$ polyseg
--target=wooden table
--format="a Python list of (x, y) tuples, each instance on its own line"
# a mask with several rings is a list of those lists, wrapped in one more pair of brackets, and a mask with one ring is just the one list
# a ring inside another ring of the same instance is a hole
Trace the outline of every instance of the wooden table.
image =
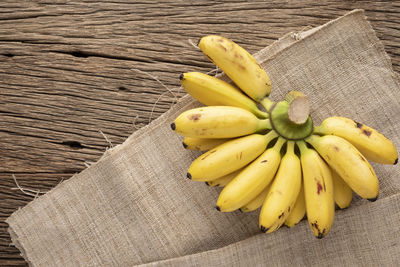
[[(0, 265), (26, 265), (16, 248), (10, 245), (10, 240), (4, 220), (17, 209), (24, 206), (38, 194), (52, 188), (62, 181), (83, 170), (86, 164), (97, 161), (109, 145), (102, 133), (114, 144), (119, 144), (133, 132), (156, 118), (169, 109), (175, 98), (184, 94), (179, 88), (179, 73), (189, 71), (207, 72), (215, 68), (189, 41), (195, 42), (203, 35), (216, 33), (233, 39), (252, 53), (270, 44), (285, 33), (304, 29), (308, 26), (318, 26), (355, 8), (365, 9), (368, 18), (392, 59), (394, 70), (400, 72), (400, 3), (393, 1), (307, 1), (262, 1), (248, 3), (244, 1), (155, 1), (95, 1), (91, 0), (75, 1), (53, 1), (49, 0), (25, 1), (1, 0), (0, 5), (0, 227)], [(24, 193), (16, 189), (13, 173), (21, 187), (32, 190)]]

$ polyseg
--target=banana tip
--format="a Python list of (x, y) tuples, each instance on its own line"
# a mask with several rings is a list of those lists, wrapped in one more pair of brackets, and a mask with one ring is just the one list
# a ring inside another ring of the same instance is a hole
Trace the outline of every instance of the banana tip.
[(184, 78), (184, 74), (182, 72), (179, 77), (180, 80), (182, 81)]
[(260, 227), (261, 232), (266, 233), (268, 230), (269, 229), (263, 226)]
[(185, 149), (186, 147), (187, 149), (187, 143), (186, 145), (183, 141), (182, 144)]
[(211, 185), (207, 182), (204, 183), (208, 186), (209, 186)]
[(215, 210), (221, 211), (220, 207), (218, 206), (214, 207), (217, 209)]
[(175, 123), (171, 123), (171, 124), (170, 126), (173, 131), (174, 129), (175, 131), (176, 127)]
[(319, 233), (316, 237), (319, 239), (321, 239), (325, 237), (323, 233)]
[(397, 157), (393, 165), (396, 165), (398, 163), (398, 159)]
[(192, 179), (192, 177), (190, 173), (188, 172), (186, 176), (187, 176), (188, 179)]
[(367, 200), (371, 202), (375, 202), (378, 198), (378, 196), (374, 197), (376, 198), (368, 198)]

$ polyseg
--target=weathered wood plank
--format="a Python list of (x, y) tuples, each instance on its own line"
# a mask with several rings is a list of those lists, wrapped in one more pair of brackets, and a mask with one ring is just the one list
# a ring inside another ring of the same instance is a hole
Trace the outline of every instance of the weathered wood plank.
[(318, 26), (355, 8), (363, 8), (391, 58), (396, 71), (400, 71), (400, 3), (392, 1), (259, 1), (163, 1), (159, 4), (152, 1), (131, 2), (119, 0), (107, 1), (18, 1), (6, 0), (0, 2), (0, 140), (0, 200), (0, 265), (15, 265), (24, 264), (16, 248), (8, 246), (10, 240), (5, 228), (4, 219), (16, 209), (28, 203), (32, 198), (10, 188), (15, 186), (11, 174), (15, 173), (23, 186), (42, 190), (54, 187), (60, 180), (83, 170), (85, 161), (97, 161), (109, 144), (99, 132), (100, 129), (115, 144), (120, 143), (135, 130), (165, 112), (174, 101), (173, 94), (147, 74), (155, 76), (178, 97), (184, 94), (179, 89), (178, 75), (182, 72), (195, 70), (207, 72), (215, 68), (199, 51), (192, 47), (188, 39), (195, 41), (205, 34), (216, 33), (233, 39), (250, 51), (254, 52), (269, 44), (287, 32), (300, 30), (307, 26)]

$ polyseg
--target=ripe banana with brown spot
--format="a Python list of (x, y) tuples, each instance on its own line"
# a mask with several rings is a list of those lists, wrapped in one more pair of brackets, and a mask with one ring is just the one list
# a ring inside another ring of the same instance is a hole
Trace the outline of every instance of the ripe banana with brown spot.
[(268, 185), (272, 180), (278, 168), (281, 158), (280, 152), (282, 145), (287, 141), (280, 137), (272, 148), (268, 149), (241, 172), (227, 185), (223, 189), (220, 194), (216, 204), (218, 210), (224, 212), (228, 212), (236, 210), (242, 207), (260, 194)]
[(300, 160), (294, 152), (294, 141), (287, 141), (287, 150), (281, 161), (277, 174), (271, 185), (270, 189), (261, 209), (259, 220), (259, 225), (262, 232), (270, 233), (278, 229), (286, 220), (296, 201), (301, 188), (301, 184), (302, 180), (301, 175), (301, 169)]
[(275, 132), (272, 131), (265, 135), (254, 134), (228, 141), (203, 154), (193, 161), (188, 170), (187, 175), (188, 178), (196, 181), (211, 181), (233, 172), (245, 166), (251, 162), (264, 152), (269, 142), (278, 136)]
[(245, 109), (251, 112), (260, 118), (267, 118), (268, 114), (260, 110), (255, 102), (244, 94), (236, 87), (224, 81), (212, 76), (198, 72), (181, 73), (180, 80), (183, 87), (191, 96), (207, 106), (233, 106)]
[(203, 138), (185, 137), (182, 143), (184, 147), (185, 148), (189, 150), (204, 151), (210, 150), (211, 149), (231, 139), (226, 139), (224, 138), (220, 139), (208, 138)]
[(312, 145), (331, 167), (350, 187), (354, 191), (361, 197), (373, 201), (377, 199), (379, 192), (379, 182), (375, 173), (372, 167), (362, 154), (351, 143), (340, 137), (332, 135), (326, 135), (321, 137), (313, 135), (305, 140)]
[(242, 136), (265, 131), (270, 128), (270, 123), (268, 119), (263, 120), (259, 119), (253, 114), (245, 109), (228, 106), (211, 106), (207, 107), (202, 107), (188, 110), (180, 114), (171, 125), (172, 129), (179, 134), (186, 137), (205, 138), (229, 138)]
[(293, 227), (301, 221), (304, 217), (306, 213), (305, 200), (304, 191), (304, 187), (302, 184), (300, 192), (298, 196), (295, 204), (293, 208), (290, 212), (284, 223), (287, 226), (291, 228)]
[(333, 180), (334, 194), (335, 203), (337, 204), (340, 209), (343, 209), (349, 207), (351, 203), (353, 195), (353, 191), (351, 189), (343, 179), (332, 169), (331, 168), (332, 180)]
[(329, 166), (324, 161), (315, 150), (307, 148), (306, 144), (302, 141), (297, 143), (301, 154), (301, 162), (303, 177), (304, 192), (305, 198), (307, 218), (312, 231), (317, 238), (322, 238), (326, 236), (332, 227), (334, 219), (335, 207), (333, 185), (331, 173)]
[(268, 185), (263, 191), (248, 203), (241, 207), (240, 210), (242, 212), (250, 212), (256, 210), (261, 207), (269, 191), (270, 185)]
[(271, 82), (263, 67), (257, 62), (255, 58), (239, 45), (228, 39), (217, 35), (210, 35), (202, 38), (199, 42), (198, 46), (206, 56), (224, 72), (233, 82), (249, 96), (253, 99), (258, 102), (269, 95), (271, 90)]
[(320, 126), (315, 126), (314, 133), (326, 135), (329, 134), (341, 137), (345, 139), (351, 143), (368, 159), (375, 162), (385, 164), (396, 164), (398, 161), (398, 154), (394, 145), (389, 139), (374, 129), (361, 123), (355, 121), (344, 117), (331, 117), (324, 120)]
[(223, 187), (225, 186), (237, 176), (243, 169), (243, 168), (240, 169), (224, 176), (220, 178), (213, 180), (205, 182), (208, 186), (215, 187)]

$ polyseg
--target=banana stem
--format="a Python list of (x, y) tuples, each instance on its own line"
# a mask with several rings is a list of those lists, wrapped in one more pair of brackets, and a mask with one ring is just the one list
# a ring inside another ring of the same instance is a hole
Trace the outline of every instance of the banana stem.
[(296, 143), (299, 148), (300, 150), (301, 155), (302, 154), (304, 154), (307, 150), (308, 149), (304, 141), (300, 141), (296, 142)]
[(288, 141), (287, 144), (287, 149), (286, 153), (290, 154), (288, 153), (293, 154), (294, 152), (294, 146), (295, 142), (293, 141)]
[(325, 132), (322, 126), (323, 125), (318, 125), (320, 126), (314, 126), (313, 133), (313, 134), (324, 135), (325, 135)]
[(263, 119), (265, 120), (260, 120), (259, 129), (259, 131), (270, 130), (272, 129), (271, 123), (269, 119)]
[(267, 141), (267, 143), (268, 143), (277, 137), (278, 137), (278, 134), (274, 131), (270, 131), (270, 132), (265, 135), (264, 135)]
[(274, 103), (274, 102), (267, 97), (264, 98), (260, 101), (261, 105), (265, 108), (267, 112), (269, 112)]
[(302, 93), (298, 91), (291, 91), (285, 96), (285, 100), (289, 103), (288, 116), (289, 120), (294, 123), (298, 125), (304, 124), (307, 120), (310, 114), (310, 106), (309, 101), (307, 96)]
[(313, 145), (317, 143), (315, 142), (318, 142), (319, 137), (320, 138), (322, 138), (316, 135), (312, 135), (310, 136), (304, 140), (309, 143), (313, 146), (315, 146)]
[(283, 145), (286, 141), (287, 140), (281, 137), (280, 136), (274, 146), (274, 149), (280, 150)]

